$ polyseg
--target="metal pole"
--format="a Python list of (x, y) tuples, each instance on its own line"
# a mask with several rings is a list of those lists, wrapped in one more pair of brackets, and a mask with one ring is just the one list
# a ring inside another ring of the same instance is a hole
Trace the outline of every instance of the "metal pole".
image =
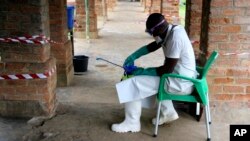
[(102, 0), (102, 6), (103, 16), (103, 20), (105, 24), (107, 17), (106, 8), (106, 4), (105, 6), (106, 2), (105, 1), (107, 0)]
[(86, 33), (86, 39), (89, 39), (89, 24), (90, 26), (89, 21), (89, 1), (87, 0), (85, 0), (85, 6), (86, 20), (86, 31), (85, 29)]
[(101, 58), (96, 58), (96, 60), (102, 60), (109, 63), (119, 67), (123, 68), (123, 66), (117, 64), (109, 61), (105, 59)]

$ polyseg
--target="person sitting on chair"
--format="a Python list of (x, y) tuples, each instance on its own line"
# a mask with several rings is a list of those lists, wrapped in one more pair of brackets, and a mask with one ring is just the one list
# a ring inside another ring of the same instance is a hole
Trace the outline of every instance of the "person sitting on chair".
[[(182, 75), (193, 78), (197, 77), (195, 58), (194, 52), (190, 41), (185, 30), (182, 26), (169, 24), (163, 15), (159, 13), (153, 13), (147, 18), (146, 25), (146, 31), (156, 40), (140, 48), (129, 56), (126, 59), (123, 66), (130, 66), (134, 65), (134, 61), (140, 57), (149, 53), (153, 52), (162, 47), (165, 58), (164, 65), (157, 67), (143, 68), (139, 67), (132, 72), (133, 77), (122, 81), (116, 84), (116, 87), (120, 103), (125, 103), (125, 120), (119, 124), (112, 124), (111, 131), (123, 133), (128, 132), (139, 132), (141, 129), (140, 119), (142, 106), (147, 107), (154, 105), (155, 100), (157, 94), (161, 76), (166, 73), (174, 73)], [(165, 90), (171, 92), (182, 95), (188, 94), (193, 91), (193, 84), (189, 81), (184, 80), (175, 78), (168, 78), (165, 85)], [(171, 100), (166, 100), (162, 102), (161, 110), (161, 114), (159, 122), (159, 125), (173, 121), (179, 118)], [(152, 119), (152, 123), (155, 124), (156, 118)]]

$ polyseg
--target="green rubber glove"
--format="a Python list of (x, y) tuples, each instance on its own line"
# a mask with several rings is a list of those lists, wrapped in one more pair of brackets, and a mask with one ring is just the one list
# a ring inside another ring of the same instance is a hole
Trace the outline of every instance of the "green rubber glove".
[(126, 58), (124, 63), (123, 66), (127, 66), (134, 65), (134, 61), (140, 57), (149, 53), (147, 47), (147, 45), (146, 45), (142, 47), (137, 50)]
[(143, 75), (154, 76), (158, 76), (157, 71), (156, 73), (156, 68), (144, 68), (146, 69), (142, 68), (137, 68), (136, 70), (131, 73), (136, 76), (137, 75)]

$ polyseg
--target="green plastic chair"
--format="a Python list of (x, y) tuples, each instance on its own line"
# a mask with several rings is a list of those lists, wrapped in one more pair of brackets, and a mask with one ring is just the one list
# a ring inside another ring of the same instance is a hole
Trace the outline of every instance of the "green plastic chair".
[[(213, 51), (206, 63), (204, 67), (198, 67), (196, 68), (199, 73), (199, 76), (195, 79), (183, 76), (176, 74), (164, 74), (161, 78), (157, 98), (159, 102), (157, 112), (155, 129), (154, 133), (154, 137), (156, 137), (158, 132), (159, 117), (160, 115), (161, 101), (166, 100), (171, 100), (189, 102), (201, 103), (205, 108), (206, 120), (207, 137), (207, 141), (211, 140), (209, 123), (210, 124), (211, 124), (211, 120), (209, 104), (208, 91), (208, 86), (206, 77), (209, 70), (211, 66), (214, 62), (218, 56), (218, 53), (215, 51)], [(195, 90), (189, 95), (180, 95), (172, 93), (170, 93), (164, 90), (165, 81), (167, 77), (171, 77), (184, 79), (193, 82)]]

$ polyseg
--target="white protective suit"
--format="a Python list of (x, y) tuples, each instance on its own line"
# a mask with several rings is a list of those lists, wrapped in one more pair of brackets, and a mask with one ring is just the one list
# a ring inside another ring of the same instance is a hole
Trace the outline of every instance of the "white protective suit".
[[(180, 26), (175, 26), (170, 34), (170, 30), (173, 25), (169, 25), (168, 31), (162, 45), (163, 50), (165, 57), (170, 58), (178, 58), (178, 62), (174, 69), (173, 73), (180, 74), (185, 76), (194, 78), (197, 76), (194, 52), (190, 41), (188, 37), (184, 28)], [(120, 82), (116, 84), (116, 87), (120, 103), (124, 103), (133, 101), (138, 100), (142, 100), (142, 106), (146, 108), (154, 107), (155, 100), (155, 96), (158, 92), (160, 77), (156, 76), (150, 76), (143, 75), (139, 76), (135, 76), (129, 79)], [(171, 92), (184, 95), (192, 92), (193, 88), (193, 84), (189, 81), (184, 80), (176, 78), (168, 78), (165, 85), (165, 90)], [(172, 107), (172, 102), (167, 102), (164, 106), (164, 101), (162, 106), (163, 108)]]

